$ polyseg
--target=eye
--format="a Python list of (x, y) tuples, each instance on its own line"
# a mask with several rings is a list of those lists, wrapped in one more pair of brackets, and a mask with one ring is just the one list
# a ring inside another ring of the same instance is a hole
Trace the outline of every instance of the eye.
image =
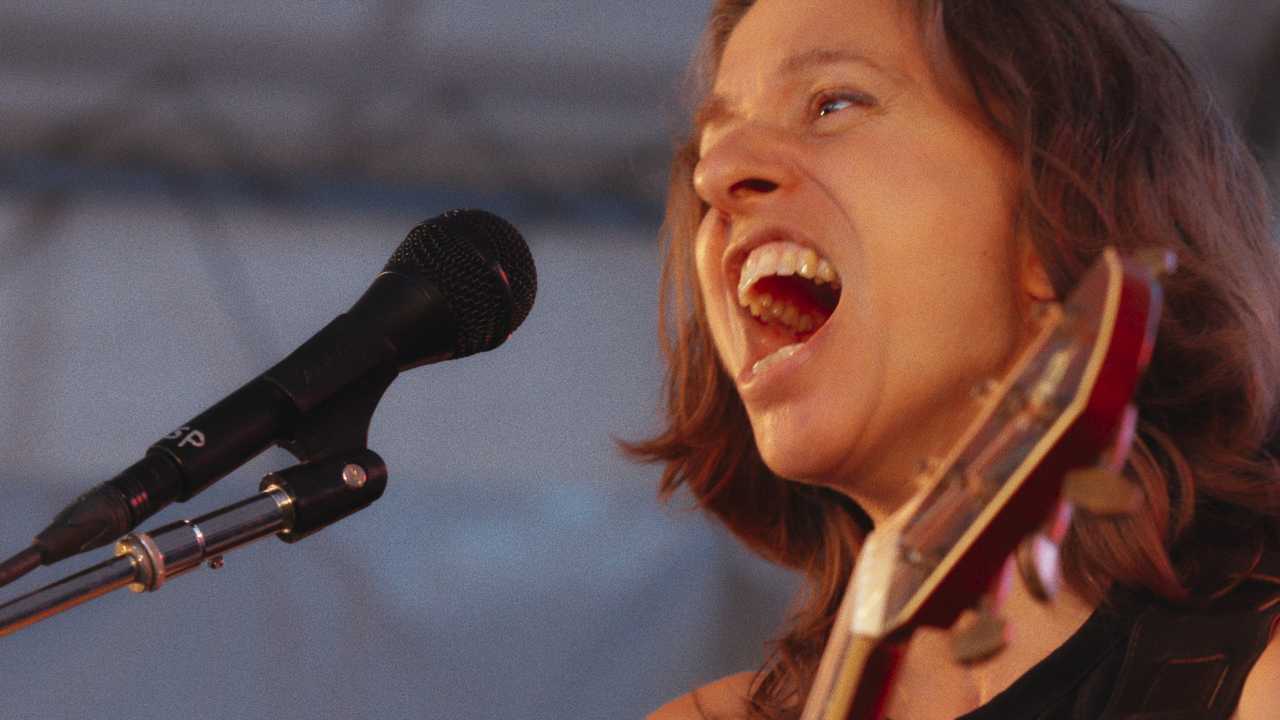
[(848, 91), (840, 91), (838, 92), (825, 92), (817, 94), (813, 101), (813, 112), (816, 117), (821, 118), (855, 107), (871, 107), (875, 105), (875, 99), (863, 93)]

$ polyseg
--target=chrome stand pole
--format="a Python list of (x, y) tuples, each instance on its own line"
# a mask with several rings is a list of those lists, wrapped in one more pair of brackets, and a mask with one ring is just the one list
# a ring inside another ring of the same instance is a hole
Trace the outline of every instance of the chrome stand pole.
[(125, 586), (137, 592), (157, 590), (168, 579), (195, 569), (208, 559), (211, 567), (219, 567), (224, 553), (289, 527), (292, 520), (293, 498), (278, 486), (271, 486), (262, 493), (193, 520), (183, 520), (147, 533), (133, 533), (116, 542), (115, 557), (0, 606), (0, 637)]
[(387, 483), (387, 470), (380, 456), (362, 447), (272, 473), (261, 479), (259, 494), (192, 520), (181, 520), (147, 533), (133, 533), (116, 542), (114, 558), (0, 606), (0, 637), (126, 585), (136, 592), (155, 591), (169, 579), (190, 571), (206, 562), (215, 569), (222, 566), (222, 554), (273, 533), (286, 542), (294, 543), (371, 504), (382, 495)]

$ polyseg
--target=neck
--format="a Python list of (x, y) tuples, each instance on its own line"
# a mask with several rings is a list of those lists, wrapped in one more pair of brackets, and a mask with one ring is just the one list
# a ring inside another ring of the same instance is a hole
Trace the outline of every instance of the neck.
[(972, 666), (969, 670), (970, 679), (981, 701), (985, 703), (1007, 688), (1017, 679), (1059, 647), (1083, 625), (1095, 608), (1065, 586), (1049, 601), (1043, 602), (1033, 596), (1017, 571), (1006, 570), (1009, 576), (1003, 584), (1007, 590), (1000, 599), (999, 612), (1008, 621), (1009, 645), (1004, 651), (988, 661)]

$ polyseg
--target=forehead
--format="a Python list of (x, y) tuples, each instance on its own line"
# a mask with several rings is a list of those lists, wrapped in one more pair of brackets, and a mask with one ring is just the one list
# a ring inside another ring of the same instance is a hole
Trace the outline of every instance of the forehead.
[(903, 0), (758, 0), (739, 22), (728, 38), (714, 83), (714, 93), (726, 97), (743, 96), (789, 80), (809, 69), (842, 62), (859, 63), (871, 69), (903, 78), (916, 76), (927, 67), (914, 17)]

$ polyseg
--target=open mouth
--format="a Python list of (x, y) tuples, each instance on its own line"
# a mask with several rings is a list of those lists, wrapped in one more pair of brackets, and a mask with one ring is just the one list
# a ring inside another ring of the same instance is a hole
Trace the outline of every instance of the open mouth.
[(737, 291), (738, 303), (751, 314), (757, 322), (789, 337), (793, 343), (804, 342), (827, 322), (839, 302), (841, 291), (840, 278), (831, 262), (811, 248), (789, 241), (773, 241), (755, 248), (747, 257), (742, 267)]

